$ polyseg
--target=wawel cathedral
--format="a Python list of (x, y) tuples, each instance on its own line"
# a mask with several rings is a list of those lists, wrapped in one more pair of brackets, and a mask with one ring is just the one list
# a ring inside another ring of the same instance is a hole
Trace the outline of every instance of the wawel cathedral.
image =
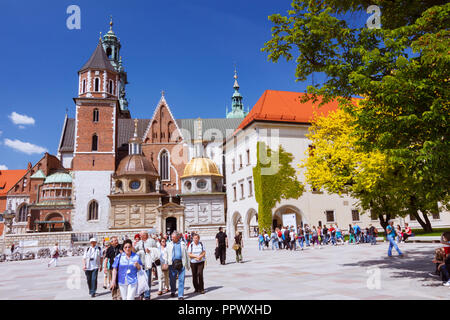
[[(256, 163), (256, 143), (265, 139), (275, 149), (279, 144), (294, 156), (293, 167), (302, 162), (311, 146), (306, 136), (315, 105), (299, 102), (303, 93), (266, 90), (250, 111), (245, 112), (235, 70), (231, 110), (221, 119), (177, 119), (171, 110), (163, 92), (152, 114), (147, 119), (133, 119), (126, 95), (127, 75), (120, 54), (121, 44), (114, 32), (112, 21), (109, 30), (99, 41), (91, 56), (78, 72), (78, 96), (74, 98), (75, 118), (65, 118), (56, 157), (46, 153), (37, 164), (28, 166), (27, 170), (16, 170), (17, 179), (0, 194), (0, 210), (14, 215), (11, 233), (16, 234), (59, 231), (86, 232), (100, 232), (105, 230), (152, 229), (158, 232), (195, 231), (208, 236), (214, 235), (220, 226), (225, 227), (231, 238), (237, 230), (243, 231), (245, 238), (255, 235), (258, 205), (255, 199), (252, 169)], [(273, 209), (273, 226), (309, 223), (310, 225), (337, 224), (344, 230), (353, 222), (365, 227), (371, 223), (379, 227), (378, 218), (358, 211), (355, 199), (312, 190), (307, 185), (306, 192), (298, 199), (284, 199)], [(450, 222), (436, 215), (433, 225), (448, 226)], [(324, 113), (337, 108), (336, 102), (322, 106), (319, 112)], [(298, 172), (298, 179), (304, 183), (303, 172)], [(0, 170), (0, 186), (5, 175)], [(416, 222), (406, 219), (413, 227)]]

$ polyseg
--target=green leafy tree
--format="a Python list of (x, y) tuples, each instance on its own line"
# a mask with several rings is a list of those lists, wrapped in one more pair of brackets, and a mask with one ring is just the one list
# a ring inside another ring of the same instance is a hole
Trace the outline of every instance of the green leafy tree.
[(258, 223), (260, 231), (265, 230), (271, 230), (272, 222), (272, 210), (281, 199), (299, 198), (304, 193), (304, 187), (297, 179), (296, 170), (290, 165), (294, 158), (292, 154), (285, 151), (280, 144), (278, 151), (273, 151), (263, 142), (257, 142), (257, 165), (253, 168), (253, 172), (255, 193), (255, 198), (258, 204)]
[[(400, 188), (404, 193), (402, 205), (428, 231), (432, 230), (427, 214), (436, 211), (438, 202), (448, 208), (449, 202), (450, 166), (449, 121), (450, 93), (449, 80), (450, 58), (448, 50), (450, 46), (450, 4), (445, 1), (396, 0), (390, 1), (314, 0), (304, 1), (294, 0), (287, 16), (276, 14), (268, 17), (274, 24), (271, 37), (262, 50), (269, 53), (268, 59), (276, 63), (280, 58), (296, 61), (296, 77), (298, 81), (306, 80), (312, 73), (323, 73), (327, 77), (323, 83), (308, 87), (309, 99), (316, 99), (319, 94), (323, 97), (323, 104), (338, 97), (346, 112), (354, 117), (354, 129), (358, 143), (366, 152), (381, 151), (396, 169), (401, 178), (395, 181), (395, 189)], [(348, 19), (349, 15), (364, 12), (372, 4), (379, 5), (381, 12), (381, 29), (368, 29), (364, 20), (358, 25)], [(361, 96), (365, 98), (361, 103), (362, 108), (355, 108), (351, 101), (352, 96)], [(418, 214), (422, 212), (423, 220)]]

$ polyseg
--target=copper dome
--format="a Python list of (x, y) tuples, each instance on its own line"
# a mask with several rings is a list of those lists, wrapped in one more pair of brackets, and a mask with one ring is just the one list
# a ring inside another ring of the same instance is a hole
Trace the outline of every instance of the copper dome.
[(116, 176), (131, 175), (144, 175), (159, 176), (159, 175), (152, 162), (151, 162), (146, 158), (142, 155), (137, 154), (133, 155), (129, 155), (122, 159), (120, 163), (116, 172)]

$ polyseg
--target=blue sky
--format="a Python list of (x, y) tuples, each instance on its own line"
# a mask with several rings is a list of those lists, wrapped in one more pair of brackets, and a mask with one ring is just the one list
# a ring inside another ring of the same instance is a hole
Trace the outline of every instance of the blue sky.
[[(275, 13), (285, 14), (290, 7), (291, 0), (207, 0), (121, 1), (113, 0), (79, 1), (32, 1), (0, 0), (0, 58), (3, 75), (0, 79), (1, 96), (0, 139), (0, 168), (19, 169), (26, 168), (27, 162), (35, 163), (41, 158), (44, 150), (56, 155), (66, 109), (70, 117), (74, 117), (74, 106), (73, 99), (77, 93), (78, 71), (89, 58), (97, 44), (100, 30), (103, 34), (109, 30), (109, 15), (114, 17), (114, 30), (122, 45), (121, 54), (128, 77), (127, 96), (130, 102), (129, 107), (133, 118), (150, 118), (163, 90), (175, 118), (219, 118), (225, 116), (225, 107), (231, 105), (234, 63), (236, 63), (245, 107), (252, 107), (266, 89), (304, 92), (309, 82), (301, 83), (295, 82), (294, 63), (280, 62), (276, 64), (267, 61), (267, 54), (259, 51), (270, 38), (272, 25), (268, 20), (269, 15)], [(81, 30), (69, 30), (66, 26), (67, 6), (77, 4), (81, 9)]]

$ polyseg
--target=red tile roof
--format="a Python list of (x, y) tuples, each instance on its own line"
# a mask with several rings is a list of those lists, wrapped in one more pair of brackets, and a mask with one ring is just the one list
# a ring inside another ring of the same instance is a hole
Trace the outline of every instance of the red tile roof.
[(318, 106), (321, 101), (321, 99), (315, 104), (311, 101), (304, 103), (300, 103), (300, 98), (306, 95), (305, 93), (297, 92), (280, 91), (272, 90), (266, 90), (239, 126), (237, 130), (243, 129), (255, 121), (285, 122), (294, 123), (303, 123), (310, 124), (315, 111), (318, 115), (325, 115), (329, 112), (338, 108), (338, 102), (334, 101), (319, 107)]
[(12, 187), (27, 173), (27, 170), (0, 170), (0, 196), (4, 196), (9, 190)]

